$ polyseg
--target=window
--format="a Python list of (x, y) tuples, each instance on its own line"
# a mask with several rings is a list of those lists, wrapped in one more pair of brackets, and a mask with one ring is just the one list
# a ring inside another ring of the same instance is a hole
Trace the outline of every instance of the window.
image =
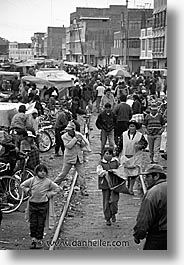
[(152, 50), (152, 39), (148, 39), (148, 50)]
[(145, 40), (142, 40), (142, 50), (145, 50)]

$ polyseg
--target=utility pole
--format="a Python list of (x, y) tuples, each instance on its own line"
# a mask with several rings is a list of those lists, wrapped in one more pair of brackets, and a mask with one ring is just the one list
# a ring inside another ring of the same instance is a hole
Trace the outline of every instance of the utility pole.
[(123, 65), (127, 65), (127, 54), (128, 38), (128, 0), (126, 0), (126, 7), (124, 15), (124, 33), (125, 37), (124, 35), (124, 40), (123, 44), (124, 42), (123, 48), (124, 46), (123, 51)]
[(78, 21), (76, 18), (74, 20), (76, 24), (79, 37), (79, 38), (81, 49), (82, 63), (84, 62), (84, 54), (82, 42), (81, 37), (79, 26)]

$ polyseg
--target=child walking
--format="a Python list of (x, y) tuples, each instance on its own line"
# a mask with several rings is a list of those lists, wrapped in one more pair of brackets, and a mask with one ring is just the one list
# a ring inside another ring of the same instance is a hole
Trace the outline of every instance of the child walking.
[(98, 184), (98, 188), (102, 190), (103, 202), (103, 208), (104, 216), (106, 221), (106, 225), (111, 226), (111, 221), (116, 223), (116, 215), (118, 211), (118, 209), (119, 193), (116, 192), (111, 190), (106, 179), (106, 174), (108, 174), (108, 170), (114, 169), (118, 168), (120, 164), (117, 158), (113, 157), (113, 148), (107, 147), (104, 148), (103, 156), (98, 166), (97, 165)]
[(42, 248), (43, 246), (43, 237), (47, 214), (49, 214), (49, 210), (50, 206), (49, 200), (60, 190), (59, 186), (52, 181), (48, 178), (48, 170), (46, 166), (42, 164), (40, 164), (36, 166), (35, 171), (35, 176), (26, 180), (20, 185), (26, 194), (29, 194), (30, 196), (28, 203), (28, 217), (30, 224), (30, 235), (32, 239), (31, 248), (30, 246), (31, 249)]

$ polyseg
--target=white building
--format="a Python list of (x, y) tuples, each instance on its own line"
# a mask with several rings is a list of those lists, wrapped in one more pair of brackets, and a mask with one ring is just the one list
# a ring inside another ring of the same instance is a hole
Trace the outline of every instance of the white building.
[(9, 45), (9, 59), (12, 60), (20, 60), (25, 61), (31, 59), (33, 59), (33, 52), (31, 47), (31, 43), (22, 43), (14, 42), (10, 42)]

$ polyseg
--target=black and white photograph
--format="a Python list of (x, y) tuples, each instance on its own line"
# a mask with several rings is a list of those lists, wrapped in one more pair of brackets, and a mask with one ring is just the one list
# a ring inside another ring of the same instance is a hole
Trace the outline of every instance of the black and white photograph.
[(29, 250), (30, 256), (36, 253), (62, 253), (69, 256), (81, 252), (96, 256), (99, 252), (109, 253), (140, 253), (144, 255), (156, 250), (165, 255), (169, 249), (167, 226), (168, 198), (167, 194), (168, 170), (168, 142), (167, 138), (168, 126), (167, 104), (168, 100), (167, 81), (168, 28), (167, 0), (70, 0), (66, 1), (56, 0), (0, 0), (0, 182), (0, 250)]

